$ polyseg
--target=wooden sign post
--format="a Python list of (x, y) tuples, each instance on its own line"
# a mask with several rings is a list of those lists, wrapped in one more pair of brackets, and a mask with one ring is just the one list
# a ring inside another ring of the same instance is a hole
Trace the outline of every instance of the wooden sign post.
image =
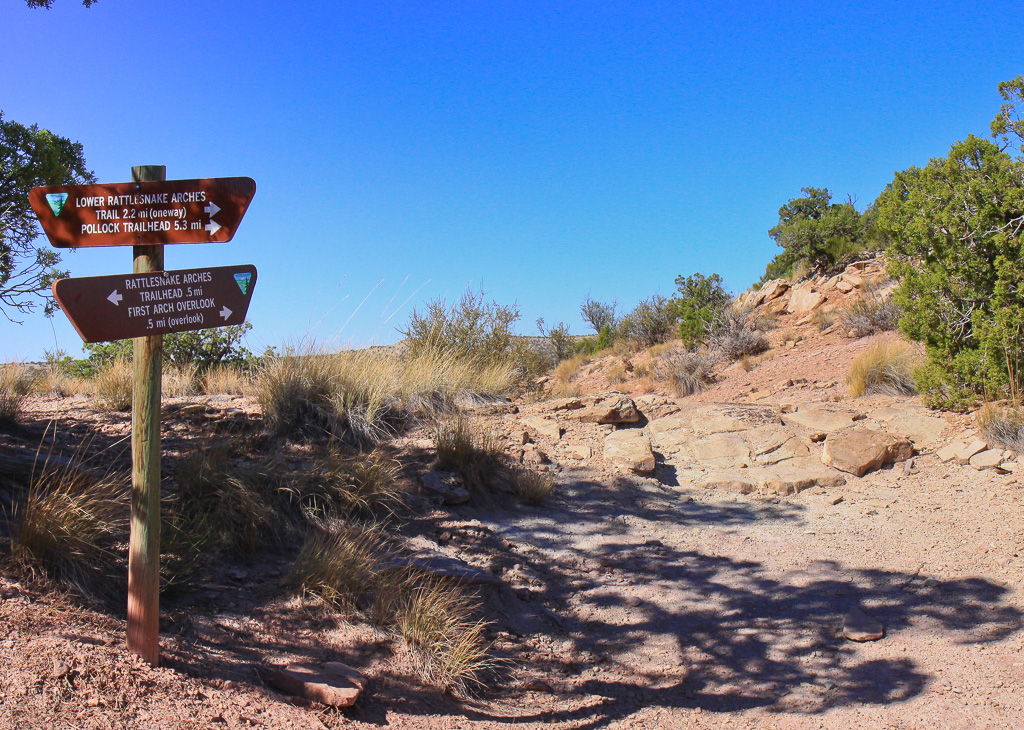
[[(129, 552), (127, 647), (154, 667), (159, 664), (159, 626), (161, 466), (160, 418), (163, 334), (135, 338), (133, 342), (133, 391), (131, 448), (132, 454), (132, 474)], [(133, 246), (134, 274), (160, 271), (164, 269), (164, 246), (160, 244)], [(131, 168), (134, 183), (166, 180), (166, 166), (139, 166)]]
[(256, 190), (255, 181), (242, 177), (166, 181), (165, 166), (133, 166), (131, 183), (39, 187), (31, 189), (28, 199), (53, 247), (133, 246), (134, 275), (59, 280), (53, 284), (54, 295), (86, 343), (133, 337), (132, 474), (129, 552), (127, 645), (130, 650), (155, 667), (159, 662), (159, 619), (161, 492), (161, 448), (160, 421), (163, 333), (243, 324), (258, 272), (252, 265), (164, 271), (164, 244), (225, 242), (231, 240)]

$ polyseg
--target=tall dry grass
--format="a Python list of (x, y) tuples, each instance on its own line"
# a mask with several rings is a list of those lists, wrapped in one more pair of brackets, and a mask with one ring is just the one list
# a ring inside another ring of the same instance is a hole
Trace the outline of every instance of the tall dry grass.
[(178, 397), (194, 395), (199, 392), (200, 380), (198, 364), (184, 364), (182, 365), (169, 365), (162, 368), (161, 381), (161, 389), (163, 397)]
[(983, 435), (992, 443), (1024, 454), (1024, 409), (1018, 404), (1011, 403), (1002, 405), (988, 404), (980, 409), (976, 417), (978, 426)]
[(852, 363), (846, 379), (853, 397), (875, 393), (893, 395), (912, 395), (917, 392), (914, 383), (914, 373), (922, 363), (923, 359), (919, 351), (901, 339), (876, 344), (859, 355)]
[(237, 367), (226, 365), (218, 365), (207, 370), (201, 377), (200, 386), (203, 393), (210, 395), (244, 395), (251, 386), (251, 377)]
[(114, 411), (127, 411), (131, 409), (132, 401), (133, 375), (132, 363), (129, 359), (117, 358), (99, 371), (93, 380), (92, 389), (96, 404), (101, 410)]
[(34, 382), (31, 372), (24, 366), (19, 363), (0, 364), (0, 422), (13, 422), (20, 414), (23, 408), (25, 400), (32, 390)]
[(360, 444), (376, 444), (393, 434), (410, 414), (419, 414), (431, 417), (450, 411), (458, 400), (502, 395), (515, 383), (515, 366), (510, 362), (482, 362), (448, 353), (427, 349), (405, 358), (389, 352), (365, 350), (330, 353), (305, 348), (270, 360), (257, 373), (254, 388), (269, 431), (276, 435), (332, 436)]
[(120, 560), (114, 548), (123, 538), (127, 526), (129, 490), (127, 476), (111, 472), (101, 473), (85, 468), (75, 460), (59, 463), (54, 459), (42, 457), (38, 468), (32, 476), (25, 500), (15, 508), (14, 530), (11, 541), (11, 562), (20, 572), (38, 578), (47, 578), (68, 585), (86, 594), (105, 595), (116, 592)]

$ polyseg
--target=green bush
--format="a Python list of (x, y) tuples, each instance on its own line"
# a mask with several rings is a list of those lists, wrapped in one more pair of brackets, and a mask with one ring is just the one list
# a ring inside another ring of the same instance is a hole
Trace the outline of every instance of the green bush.
[(679, 322), (679, 337), (688, 349), (692, 349), (704, 342), (712, 321), (719, 317), (724, 310), (731, 302), (731, 298), (722, 286), (721, 277), (716, 273), (706, 276), (696, 273), (688, 277), (678, 276), (675, 281), (679, 293), (670, 301)]
[(580, 311), (582, 318), (592, 326), (595, 333), (601, 333), (606, 327), (610, 331), (614, 329), (616, 322), (615, 312), (617, 307), (617, 302), (614, 301), (610, 304), (600, 302), (592, 299), (588, 294), (580, 307)]
[(903, 312), (899, 327), (910, 337), (924, 343), (930, 363), (918, 372), (917, 386), (930, 406), (966, 410), (983, 397), (991, 398), (1009, 391), (1020, 392), (1021, 376), (1019, 354), (1024, 346), (1024, 292), (1018, 284), (1024, 277), (1024, 261), (1021, 257), (1024, 235), (1019, 224), (1024, 208), (1024, 162), (1015, 161), (991, 142), (972, 136), (954, 145), (946, 158), (932, 159), (926, 167), (899, 171), (877, 200), (878, 224), (891, 238), (889, 273), (901, 280), (893, 299)]

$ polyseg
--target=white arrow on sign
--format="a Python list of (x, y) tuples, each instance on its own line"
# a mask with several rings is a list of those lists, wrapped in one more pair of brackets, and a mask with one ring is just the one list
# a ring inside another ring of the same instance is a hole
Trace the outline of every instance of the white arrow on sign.
[(120, 301), (123, 299), (123, 295), (120, 295), (116, 289), (106, 298), (116, 306), (119, 306)]
[(204, 207), (204, 211), (212, 218), (213, 216), (221, 210), (214, 202), (210, 201), (208, 205)]
[(225, 319), (225, 321), (229, 318), (233, 311), (224, 306), (220, 312), (220, 316)]
[(215, 235), (222, 227), (215, 221), (211, 220), (205, 227), (211, 236)]

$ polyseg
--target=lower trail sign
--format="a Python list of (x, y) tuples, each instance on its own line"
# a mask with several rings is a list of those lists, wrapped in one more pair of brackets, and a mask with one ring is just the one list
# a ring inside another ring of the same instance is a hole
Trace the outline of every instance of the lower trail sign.
[(249, 265), (145, 273), (62, 279), (53, 283), (53, 291), (56, 299), (84, 341), (91, 343), (242, 324), (245, 320), (257, 276), (256, 267)]

